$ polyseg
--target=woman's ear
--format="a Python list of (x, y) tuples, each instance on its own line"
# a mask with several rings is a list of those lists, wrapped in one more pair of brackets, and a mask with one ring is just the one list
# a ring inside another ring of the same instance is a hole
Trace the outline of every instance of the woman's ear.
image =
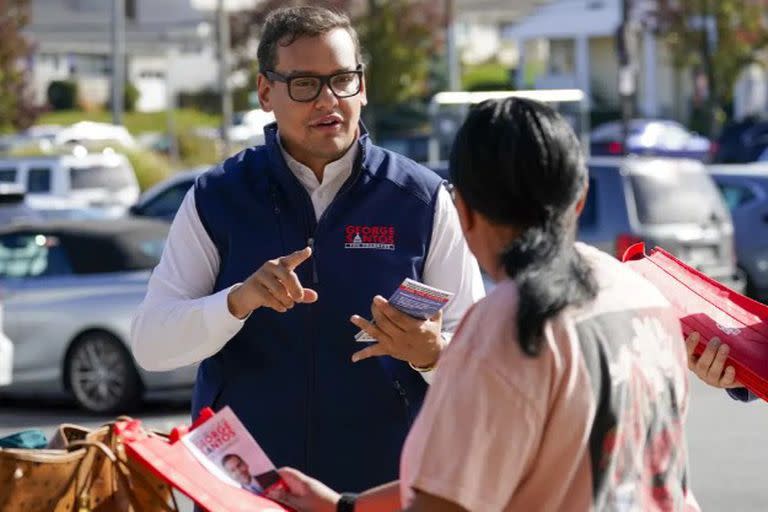
[(454, 201), (458, 214), (462, 230), (465, 235), (475, 227), (477, 219), (475, 217), (475, 213), (467, 204), (459, 192), (455, 190), (454, 195)]
[(577, 202), (575, 208), (575, 212), (577, 217), (581, 215), (585, 207), (588, 195), (589, 187), (589, 182), (587, 181), (581, 196)]

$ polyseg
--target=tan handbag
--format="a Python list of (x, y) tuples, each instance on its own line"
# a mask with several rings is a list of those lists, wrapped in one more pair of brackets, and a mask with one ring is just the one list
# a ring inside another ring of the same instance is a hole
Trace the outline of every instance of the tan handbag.
[(170, 487), (140, 465), (127, 458), (122, 441), (114, 429), (114, 422), (92, 431), (75, 425), (62, 424), (49, 444), (52, 449), (36, 450), (14, 449), (0, 449), (0, 512), (179, 512)]

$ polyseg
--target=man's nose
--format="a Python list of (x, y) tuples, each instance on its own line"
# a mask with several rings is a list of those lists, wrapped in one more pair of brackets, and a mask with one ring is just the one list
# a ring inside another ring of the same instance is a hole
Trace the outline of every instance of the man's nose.
[(319, 107), (323, 107), (334, 106), (338, 103), (338, 99), (333, 92), (329, 84), (326, 83), (321, 86), (320, 94), (316, 100), (316, 105)]

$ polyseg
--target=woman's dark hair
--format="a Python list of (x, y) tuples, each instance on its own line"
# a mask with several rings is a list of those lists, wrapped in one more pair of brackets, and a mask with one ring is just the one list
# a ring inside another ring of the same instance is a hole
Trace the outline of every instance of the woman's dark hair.
[(520, 346), (527, 355), (536, 356), (540, 351), (544, 323), (568, 306), (582, 304), (597, 296), (597, 286), (590, 268), (574, 247), (577, 215), (574, 208), (587, 184), (587, 169), (578, 139), (566, 121), (551, 108), (531, 100), (509, 98), (502, 100), (488, 100), (474, 107), (458, 132), (450, 158), (451, 180), (468, 207), (482, 214), (493, 223), (518, 227), (522, 232), (500, 255), (506, 273), (517, 282), (519, 290), (518, 335)]

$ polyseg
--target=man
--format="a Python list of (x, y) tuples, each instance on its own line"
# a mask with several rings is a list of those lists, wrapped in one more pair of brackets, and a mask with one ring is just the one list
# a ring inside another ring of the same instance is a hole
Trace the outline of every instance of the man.
[(255, 475), (251, 475), (250, 469), (247, 463), (237, 454), (231, 453), (224, 456), (221, 463), (228, 475), (234, 480), (240, 484), (242, 488), (256, 494), (261, 494), (264, 490), (259, 484)]
[[(358, 120), (367, 97), (357, 36), (346, 17), (321, 8), (299, 7), (277, 10), (266, 20), (258, 50), (259, 68), (258, 92), (263, 110), (274, 112), (277, 124), (265, 128), (266, 145), (245, 150), (199, 178), (174, 220), (162, 260), (152, 275), (146, 297), (132, 325), (132, 346), (137, 361), (148, 370), (167, 370), (201, 361), (193, 402), (193, 416), (204, 406), (232, 408), (275, 464), (296, 466), (346, 490), (362, 489), (397, 476), (399, 451), (427, 388), (423, 372), (433, 368), (464, 311), (484, 293), (478, 266), (466, 247), (452, 201), (435, 174), (401, 156), (373, 145)], [(456, 294), (443, 314), (422, 322), (397, 312), (382, 296), (392, 293), (406, 276)], [(352, 340), (359, 329), (364, 329), (379, 342), (366, 347)]]

